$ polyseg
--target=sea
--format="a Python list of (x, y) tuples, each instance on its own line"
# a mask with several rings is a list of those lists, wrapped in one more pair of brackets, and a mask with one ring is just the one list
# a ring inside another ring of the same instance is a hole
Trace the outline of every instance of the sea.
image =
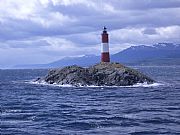
[(153, 78), (157, 82), (152, 85), (144, 84), (138, 84), (133, 86), (123, 87), (97, 87), (93, 86), (87, 87), (76, 87), (52, 85), (33, 83), (33, 80), (39, 77), (45, 76), (49, 70), (43, 69), (28, 69), (0, 70), (0, 135), (180, 135), (180, 66), (134, 66), (134, 68)]

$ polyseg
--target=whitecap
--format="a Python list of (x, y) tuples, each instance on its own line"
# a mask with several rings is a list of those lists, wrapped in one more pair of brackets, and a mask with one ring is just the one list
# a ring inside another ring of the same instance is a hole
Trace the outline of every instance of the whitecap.
[(158, 82), (150, 84), (149, 84), (146, 82), (142, 83), (138, 83), (134, 85), (130, 86), (124, 86), (127, 87), (156, 87), (164, 85), (163, 83), (158, 83)]
[(68, 84), (60, 85), (56, 83), (50, 84), (44, 81), (38, 82), (40, 81), (30, 81), (26, 83), (28, 83), (37, 85), (41, 85), (52, 86), (65, 87), (75, 87), (75, 86)]
[(149, 84), (146, 82), (142, 83), (138, 83), (134, 85), (126, 86), (97, 86), (95, 85), (83, 86), (79, 84), (77, 85), (79, 86), (75, 86), (68, 84), (60, 85), (56, 83), (50, 84), (46, 83), (48, 82), (42, 81), (41, 82), (35, 81), (31, 81), (28, 83), (32, 84), (43, 85), (51, 86), (62, 87), (82, 87), (97, 88), (102, 88), (100, 89), (107, 88), (119, 88), (117, 87), (125, 88), (129, 88), (144, 87), (158, 87), (164, 85), (163, 83), (157, 82), (150, 84)]

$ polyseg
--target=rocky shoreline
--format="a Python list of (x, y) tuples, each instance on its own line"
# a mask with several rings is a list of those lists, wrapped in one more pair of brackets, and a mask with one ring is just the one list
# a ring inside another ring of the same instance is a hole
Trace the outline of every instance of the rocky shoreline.
[(144, 83), (151, 84), (155, 82), (154, 80), (138, 71), (125, 66), (118, 63), (101, 63), (85, 68), (76, 65), (64, 67), (65, 68), (54, 69), (50, 70), (48, 74), (45, 77), (39, 78), (35, 81), (40, 83), (42, 82), (46, 82), (48, 84), (68, 85), (77, 86), (104, 86), (129, 86), (134, 85), (138, 83)]

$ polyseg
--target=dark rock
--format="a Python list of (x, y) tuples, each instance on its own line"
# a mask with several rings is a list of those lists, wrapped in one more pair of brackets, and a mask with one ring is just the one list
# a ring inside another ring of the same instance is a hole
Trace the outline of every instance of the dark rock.
[(75, 65), (71, 66), (68, 66), (61, 69), (54, 69), (50, 71), (49, 71), (48, 75), (43, 78), (39, 79), (36, 81), (40, 82), (44, 81), (50, 84), (57, 84), (62, 85), (67, 84), (75, 86), (88, 86), (92, 85), (97, 86), (124, 86), (133, 85), (139, 83), (146, 83), (150, 84), (154, 82), (155, 81), (141, 73), (136, 70), (126, 67), (118, 63), (100, 63), (95, 65), (88, 68), (83, 68)]

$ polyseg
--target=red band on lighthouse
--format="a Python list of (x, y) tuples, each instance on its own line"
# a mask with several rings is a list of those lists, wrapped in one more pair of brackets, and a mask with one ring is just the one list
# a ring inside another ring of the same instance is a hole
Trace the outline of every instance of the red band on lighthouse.
[(105, 26), (102, 34), (102, 38), (101, 53), (101, 62), (110, 62), (109, 47), (109, 43), (108, 34), (106, 30), (106, 28)]

